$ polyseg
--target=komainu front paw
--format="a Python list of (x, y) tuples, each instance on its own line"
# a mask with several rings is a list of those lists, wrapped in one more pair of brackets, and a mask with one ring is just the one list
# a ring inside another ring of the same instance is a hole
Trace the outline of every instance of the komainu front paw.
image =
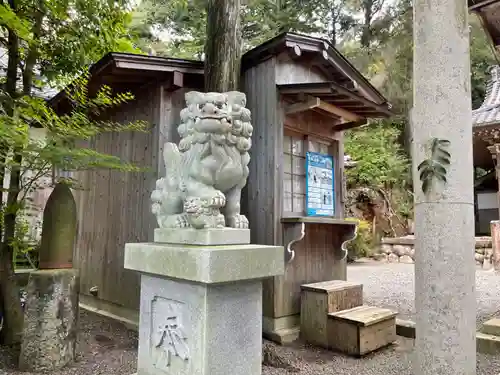
[(223, 193), (219, 192), (217, 192), (214, 197), (213, 196), (209, 202), (209, 207), (217, 209), (222, 208), (224, 207), (226, 203), (226, 199)]
[(172, 215), (168, 217), (165, 221), (163, 225), (163, 227), (170, 228), (186, 228), (190, 227), (190, 224), (187, 218), (187, 214), (175, 214), (177, 215)]
[(249, 222), (245, 215), (235, 215), (226, 218), (226, 223), (229, 227), (241, 229), (248, 229), (249, 227)]

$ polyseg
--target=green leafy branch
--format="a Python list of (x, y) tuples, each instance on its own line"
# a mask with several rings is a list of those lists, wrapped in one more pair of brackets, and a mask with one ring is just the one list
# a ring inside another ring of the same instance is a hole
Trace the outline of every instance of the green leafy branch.
[(447, 168), (450, 166), (451, 154), (446, 150), (450, 144), (449, 140), (434, 138), (431, 144), (431, 154), (429, 158), (421, 162), (418, 166), (419, 176), (422, 183), (422, 190), (424, 194), (428, 194), (432, 185), (432, 181), (437, 180), (442, 181), (445, 185), (447, 182)]

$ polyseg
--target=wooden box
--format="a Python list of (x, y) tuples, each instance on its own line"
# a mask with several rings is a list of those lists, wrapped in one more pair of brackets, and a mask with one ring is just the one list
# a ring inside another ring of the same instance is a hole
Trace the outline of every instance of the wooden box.
[(363, 286), (360, 284), (339, 280), (334, 280), (318, 283), (301, 285), (301, 312), (300, 316), (301, 326), (301, 337), (308, 343), (326, 348), (328, 347), (328, 333), (327, 328), (328, 314), (362, 305), (363, 291)]
[(396, 323), (395, 318), (397, 313), (387, 309), (363, 305), (352, 309), (329, 314), (328, 317), (328, 335), (330, 348), (348, 354), (356, 356), (361, 356), (393, 343), (396, 339)]

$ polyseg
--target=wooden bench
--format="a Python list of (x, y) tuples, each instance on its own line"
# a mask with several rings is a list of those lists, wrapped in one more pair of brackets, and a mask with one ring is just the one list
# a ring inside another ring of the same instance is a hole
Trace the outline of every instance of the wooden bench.
[(348, 354), (356, 356), (362, 356), (383, 347), (392, 344), (396, 339), (396, 318), (397, 313), (387, 309), (363, 305), (347, 310), (328, 314), (328, 335), (330, 348)]
[(354, 283), (341, 280), (334, 280), (323, 282), (301, 285), (301, 338), (311, 344), (323, 347), (328, 349), (328, 333), (327, 328), (328, 314), (362, 305), (363, 292), (363, 288), (362, 284)]

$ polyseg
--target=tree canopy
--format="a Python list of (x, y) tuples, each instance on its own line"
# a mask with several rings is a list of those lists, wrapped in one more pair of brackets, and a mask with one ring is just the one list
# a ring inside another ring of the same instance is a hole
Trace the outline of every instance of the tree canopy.
[[(76, 170), (95, 168), (115, 168), (126, 170), (137, 169), (126, 161), (79, 146), (77, 142), (107, 131), (145, 130), (143, 123), (119, 124), (100, 120), (99, 115), (103, 109), (119, 105), (133, 98), (127, 94), (114, 95), (108, 87), (101, 88), (94, 97), (89, 97), (85, 75), (88, 66), (110, 51), (138, 51), (130, 37), (128, 24), (131, 16), (128, 8), (122, 3), (111, 1), (89, 0), (10, 0), (0, 2), (0, 53), (4, 56), (0, 60), (0, 262), (0, 309), (3, 313), (3, 327), (0, 331), (2, 342), (10, 344), (20, 341), (23, 320), (13, 265), (14, 251), (18, 246), (19, 220), (27, 195), (37, 187), (37, 183), (41, 178), (51, 174), (53, 169)], [(73, 81), (67, 93), (71, 109), (65, 114), (57, 114), (41, 96), (47, 87), (65, 85)], [(47, 138), (42, 141), (32, 138), (29, 131), (33, 126), (46, 129)], [(33, 172), (28, 176), (25, 171)]]

